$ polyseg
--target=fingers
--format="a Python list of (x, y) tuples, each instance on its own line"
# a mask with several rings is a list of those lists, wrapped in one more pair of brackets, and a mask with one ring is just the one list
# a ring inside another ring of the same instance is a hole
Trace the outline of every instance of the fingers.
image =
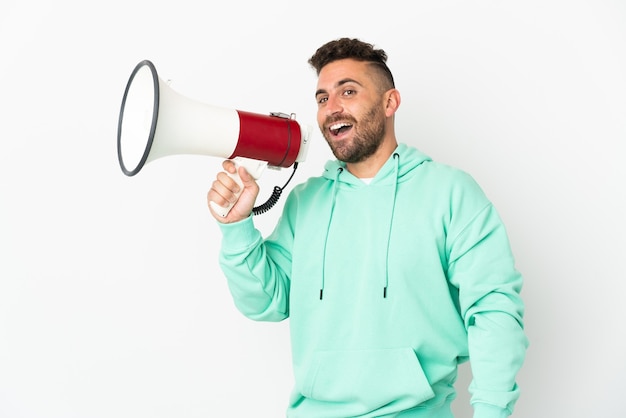
[[(231, 161), (228, 160), (223, 162), (223, 167), (225, 171), (218, 173), (207, 195), (207, 203), (212, 215), (219, 221), (223, 223), (229, 223), (238, 221), (247, 218), (252, 212), (255, 201), (259, 191), (259, 188), (253, 176), (249, 174), (244, 167), (238, 167)], [(221, 209), (228, 208), (231, 210), (226, 209), (227, 214)], [(213, 205), (219, 206), (219, 208), (214, 207)]]
[(207, 196), (208, 201), (211, 201), (215, 203), (219, 206), (225, 207), (235, 203), (241, 190), (241, 186), (230, 176), (224, 172), (217, 173), (216, 179), (212, 184)]

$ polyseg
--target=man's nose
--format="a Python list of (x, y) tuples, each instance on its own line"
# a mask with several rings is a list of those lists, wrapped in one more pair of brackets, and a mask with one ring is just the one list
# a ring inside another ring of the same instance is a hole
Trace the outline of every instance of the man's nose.
[(327, 100), (325, 108), (326, 112), (327, 115), (331, 115), (343, 112), (343, 108), (341, 100), (337, 98), (329, 97)]

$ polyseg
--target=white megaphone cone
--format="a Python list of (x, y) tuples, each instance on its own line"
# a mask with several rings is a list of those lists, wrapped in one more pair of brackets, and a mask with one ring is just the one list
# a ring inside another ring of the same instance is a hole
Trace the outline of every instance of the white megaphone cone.
[[(243, 165), (255, 179), (259, 178), (267, 165), (277, 168), (289, 167), (305, 160), (311, 132), (311, 126), (301, 126), (296, 122), (293, 114), (272, 113), (268, 116), (210, 105), (192, 100), (177, 93), (158, 77), (155, 67), (150, 61), (144, 60), (137, 65), (131, 75), (125, 90), (118, 122), (117, 150), (120, 167), (126, 176), (135, 176), (146, 163), (165, 156), (180, 154), (199, 154), (234, 160), (236, 164)], [(222, 216), (226, 216), (231, 207), (220, 207), (211, 202), (213, 209)], [(256, 212), (261, 213), (269, 209), (267, 203)], [(241, 185), (238, 174), (231, 176)], [(280, 194), (281, 188), (276, 187), (274, 192)], [(270, 199), (274, 201), (279, 197), (274, 195)]]

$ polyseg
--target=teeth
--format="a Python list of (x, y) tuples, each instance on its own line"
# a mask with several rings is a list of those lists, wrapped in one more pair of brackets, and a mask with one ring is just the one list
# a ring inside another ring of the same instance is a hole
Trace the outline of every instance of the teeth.
[(349, 124), (345, 123), (339, 123), (332, 125), (328, 128), (332, 130), (337, 130), (343, 127), (350, 126)]

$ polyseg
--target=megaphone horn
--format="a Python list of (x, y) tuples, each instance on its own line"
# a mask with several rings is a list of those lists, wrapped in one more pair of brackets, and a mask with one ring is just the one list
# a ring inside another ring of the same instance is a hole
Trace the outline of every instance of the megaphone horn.
[(180, 154), (195, 154), (212, 156), (235, 160), (246, 167), (256, 179), (266, 165), (278, 168), (289, 167), (305, 160), (308, 149), (311, 127), (298, 124), (295, 120), (295, 115), (275, 112), (266, 115), (215, 106), (196, 101), (177, 93), (158, 76), (155, 66), (151, 61), (145, 60), (137, 64), (128, 81), (123, 97), (118, 124), (117, 144), (118, 160), (123, 173), (130, 177), (136, 175), (146, 163), (165, 156)]

